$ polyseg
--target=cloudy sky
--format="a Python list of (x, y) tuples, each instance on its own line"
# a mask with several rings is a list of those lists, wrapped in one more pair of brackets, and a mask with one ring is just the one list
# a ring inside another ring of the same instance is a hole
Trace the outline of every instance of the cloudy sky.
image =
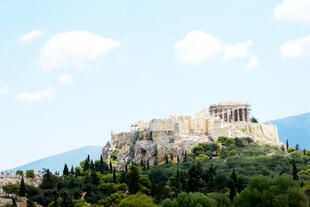
[(86, 145), (104, 145), (109, 138), (111, 131), (126, 131), (130, 122), (155, 118), (164, 118), (173, 113), (193, 114), (213, 103), (224, 101), (236, 101), (249, 102), (252, 106), (253, 115), (261, 121), (265, 121), (310, 111), (310, 70), (310, 0), (203, 0), (191, 1), (181, 0), (133, 1), (39, 0), (0, 0), (0, 136), (1, 144), (0, 169), (10, 168), (44, 157)]

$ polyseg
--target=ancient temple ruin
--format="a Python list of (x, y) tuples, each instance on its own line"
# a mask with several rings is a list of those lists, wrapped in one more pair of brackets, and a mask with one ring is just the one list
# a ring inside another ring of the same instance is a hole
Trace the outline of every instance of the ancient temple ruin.
[(139, 131), (143, 130), (156, 131), (171, 131), (183, 133), (192, 133), (196, 132), (201, 133), (207, 133), (215, 129), (224, 128), (225, 124), (230, 123), (249, 122), (250, 116), (250, 105), (246, 103), (232, 102), (225, 102), (217, 104), (211, 105), (208, 110), (204, 109), (198, 113), (194, 116), (186, 115), (171, 115), (169, 119), (154, 119), (148, 122), (139, 121), (130, 125), (131, 131)]
[(208, 109), (204, 109), (192, 116), (179, 114), (173, 115), (166, 119), (154, 119), (148, 122), (139, 121), (131, 124), (129, 132), (116, 133), (112, 132), (111, 139), (103, 149), (102, 156), (104, 160), (111, 159), (111, 154), (114, 153), (114, 159), (118, 164), (130, 161), (138, 163), (142, 160), (148, 160), (153, 163), (156, 155), (159, 161), (163, 160), (165, 154), (169, 153), (176, 157), (190, 151), (201, 142), (207, 143), (217, 141), (218, 137), (225, 136), (233, 138), (238, 137), (250, 137), (256, 142), (262, 144), (267, 144), (281, 146), (282, 144), (279, 140), (276, 126), (268, 124), (254, 123), (250, 121), (250, 114), (251, 108), (249, 104), (236, 102), (225, 102), (217, 104), (211, 105)]

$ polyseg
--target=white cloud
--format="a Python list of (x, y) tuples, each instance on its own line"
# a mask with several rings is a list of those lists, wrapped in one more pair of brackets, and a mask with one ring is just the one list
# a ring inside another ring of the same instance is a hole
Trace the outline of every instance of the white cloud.
[(41, 101), (41, 100), (46, 99), (50, 101), (54, 99), (56, 92), (56, 91), (50, 88), (47, 88), (49, 89), (33, 92), (25, 92), (17, 94), (17, 99), (19, 99), (29, 103)]
[(4, 86), (0, 88), (0, 95), (2, 95), (8, 93), (10, 89), (8, 86)]
[(38, 30), (32, 30), (32, 31), (23, 35), (17, 39), (17, 41), (22, 43), (24, 44), (31, 41), (36, 38), (39, 38), (42, 34), (42, 32)]
[(112, 50), (120, 46), (120, 43), (112, 39), (103, 37), (86, 31), (69, 31), (71, 32), (59, 33), (50, 38), (41, 49), (39, 58), (38, 63), (44, 71), (49, 71), (53, 69), (72, 66), (81, 68), (85, 67), (87, 63), (105, 55)]
[(288, 41), (282, 44), (280, 48), (280, 52), (282, 55), (283, 56), (289, 58), (300, 57), (308, 55), (310, 55), (310, 35), (309, 35), (304, 38), (293, 40)]
[(148, 72), (144, 72), (146, 73), (142, 73), (139, 75), (139, 79), (142, 79), (140, 80), (146, 79), (152, 76), (152, 73)]
[(226, 44), (222, 43), (220, 39), (215, 36), (211, 34), (206, 33), (200, 30), (195, 30), (188, 33), (183, 40), (181, 40), (174, 45), (177, 55), (177, 61), (180, 63), (186, 63), (195, 64), (204, 62), (204, 61), (212, 59), (217, 56), (221, 57), (225, 60), (230, 60), (236, 58), (246, 58), (248, 55), (248, 48), (253, 44), (249, 40), (245, 42), (234, 44)]
[(251, 71), (256, 68), (259, 67), (260, 63), (258, 58), (255, 56), (250, 55), (249, 57), (249, 61), (247, 67), (246, 65), (245, 71)]
[(248, 53), (248, 47), (252, 45), (252, 41), (249, 40), (243, 43), (231, 44), (226, 45), (224, 48), (224, 58), (225, 60), (229, 60), (235, 58), (243, 58), (247, 57)]
[(294, 22), (305, 23), (310, 23), (310, 1), (308, 0), (284, 0), (283, 3), (279, 4), (275, 9), (274, 11), (274, 15), (277, 19), (281, 20), (296, 21)]
[(58, 79), (60, 83), (65, 84), (71, 84), (72, 82), (72, 76), (68, 74), (62, 74)]

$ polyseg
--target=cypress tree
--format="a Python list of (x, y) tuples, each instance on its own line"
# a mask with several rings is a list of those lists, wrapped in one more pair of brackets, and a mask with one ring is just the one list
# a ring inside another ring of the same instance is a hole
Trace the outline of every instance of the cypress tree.
[(110, 166), (109, 170), (111, 174), (113, 170), (112, 165), (111, 159), (109, 164)]
[(148, 161), (147, 159), (147, 169), (150, 169), (149, 159)]
[(296, 144), (295, 150), (298, 151), (299, 149), (299, 144)]
[(90, 156), (88, 154), (87, 158), (87, 162), (90, 162)]
[(289, 147), (289, 143), (287, 138), (286, 140), (286, 149), (287, 151)]
[(200, 163), (198, 162), (193, 164), (192, 165), (188, 172), (188, 180), (187, 187), (189, 192), (196, 192), (200, 190), (203, 186), (203, 182), (201, 177), (202, 173), (202, 167)]
[(236, 191), (237, 181), (237, 176), (235, 172), (235, 170), (234, 168), (230, 177), (230, 181), (229, 185), (230, 191), (230, 196), (229, 196), (231, 201), (233, 201), (233, 200), (237, 193)]
[(168, 161), (168, 157), (166, 153), (165, 156), (165, 164), (166, 164), (170, 163)]
[(303, 150), (303, 155), (306, 155), (306, 149)]
[(127, 175), (128, 169), (128, 165), (126, 163), (125, 168), (125, 172)]
[(180, 158), (178, 154), (177, 157), (177, 163), (180, 163)]
[(90, 164), (90, 168), (93, 172), (95, 170), (95, 166), (94, 165), (93, 160), (91, 160)]
[(21, 179), (20, 186), (19, 195), (22, 197), (26, 196), (25, 195), (25, 187), (24, 178), (23, 175)]
[(139, 172), (138, 168), (134, 167), (136, 166), (131, 166), (130, 170), (128, 174), (128, 186), (130, 194), (136, 194), (139, 190), (139, 184), (140, 186), (139, 177)]
[(102, 156), (100, 156), (100, 164), (99, 169), (100, 173), (104, 174), (104, 162)]
[(74, 175), (74, 169), (72, 165), (70, 174)]
[(170, 160), (173, 161), (173, 154), (171, 152), (170, 156)]
[(63, 175), (68, 176), (69, 174), (69, 172), (67, 164), (65, 164), (63, 172)]
[(116, 171), (114, 167), (113, 172), (113, 183), (117, 183), (116, 176)]
[(158, 157), (156, 153), (155, 158), (153, 165), (156, 166), (158, 165)]

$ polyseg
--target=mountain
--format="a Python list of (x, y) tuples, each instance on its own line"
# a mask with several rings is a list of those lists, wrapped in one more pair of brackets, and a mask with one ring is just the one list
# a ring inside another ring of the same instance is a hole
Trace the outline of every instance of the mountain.
[(270, 121), (269, 123), (276, 125), (278, 127), (278, 131), (280, 139), (281, 142), (286, 143), (286, 139), (288, 139), (289, 143), (290, 146), (294, 146), (299, 143), (300, 149), (307, 148), (305, 149), (310, 149), (310, 113), (304, 113), (306, 114), (295, 115), (297, 116), (292, 116), (281, 119)]
[(70, 151), (55, 155), (35, 161), (13, 169), (8, 170), (10, 171), (23, 170), (27, 170), (32, 169), (37, 171), (46, 168), (50, 169), (51, 172), (58, 171), (62, 172), (65, 162), (68, 166), (70, 171), (72, 165), (74, 166), (78, 166), (83, 159), (84, 161), (88, 154), (92, 160), (99, 160), (102, 152), (102, 147), (100, 146), (87, 146), (76, 149)]

